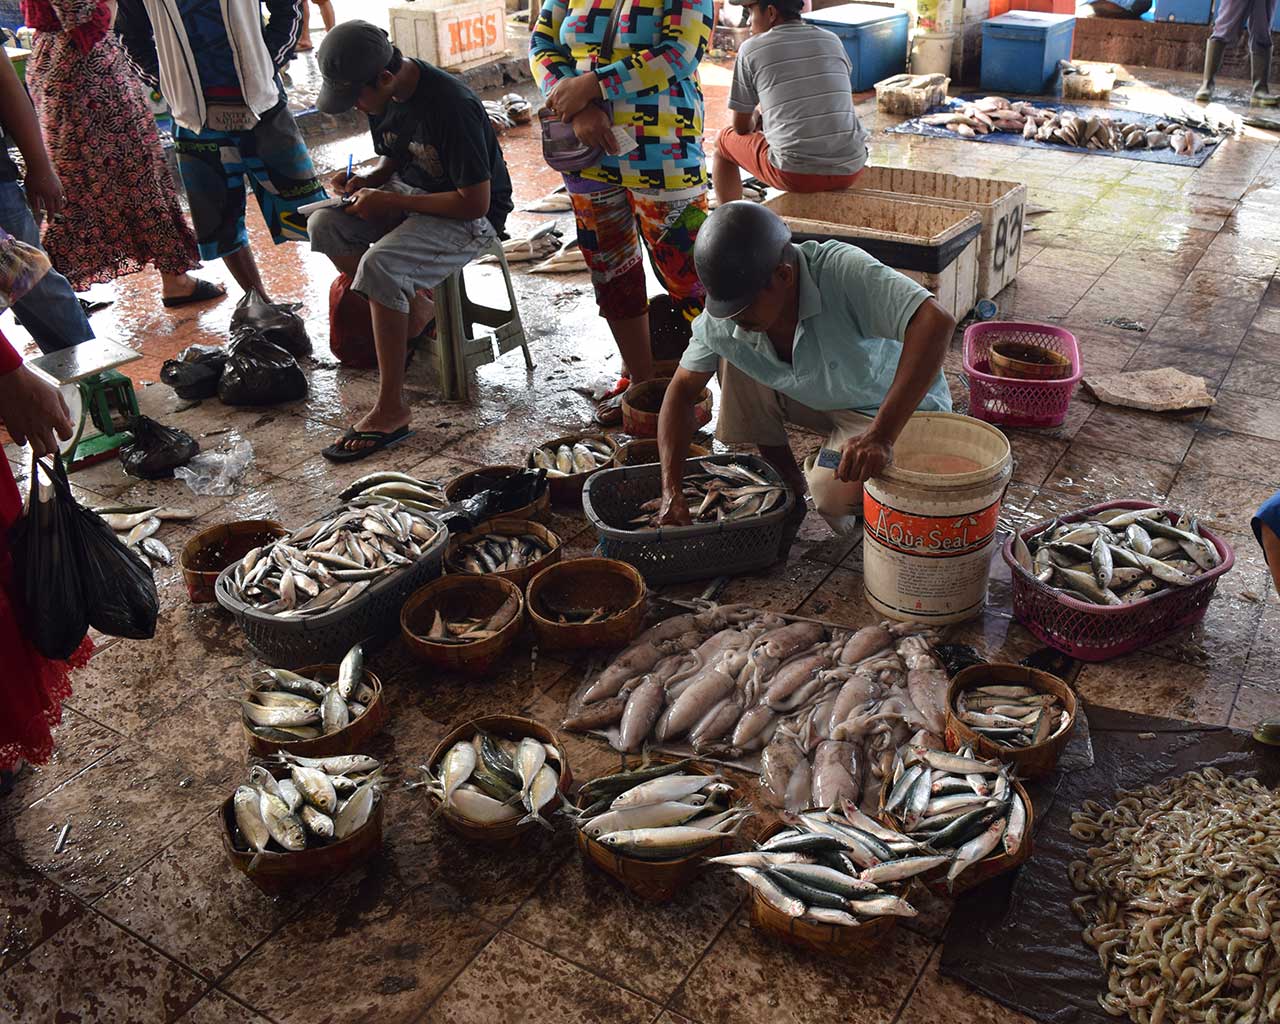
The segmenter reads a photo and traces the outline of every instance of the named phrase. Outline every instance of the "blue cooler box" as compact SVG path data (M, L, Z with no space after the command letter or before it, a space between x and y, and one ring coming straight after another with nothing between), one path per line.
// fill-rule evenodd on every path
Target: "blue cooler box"
M1154 21L1168 21L1180 23L1206 25L1211 22L1214 0L1155 0L1153 8Z
M908 30L908 14L885 6L852 3L803 14L807 22L832 32L840 38L852 62L851 85L853 93L872 90L876 82L904 72L906 65Z
M1075 16L1023 11L1012 11L983 22L983 43L981 55L981 88L988 93L1014 93L1037 95L1049 92L1058 73L1058 61L1070 58Z

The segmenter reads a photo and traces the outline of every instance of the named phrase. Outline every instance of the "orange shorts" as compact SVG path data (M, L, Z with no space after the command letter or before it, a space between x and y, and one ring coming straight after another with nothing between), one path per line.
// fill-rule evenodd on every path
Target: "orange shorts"
M738 133L731 127L725 127L717 137L717 150L728 159L770 187L790 192L813 193L848 188L862 172L845 175L829 175L792 173L781 170L771 163L768 144L763 131L744 135Z

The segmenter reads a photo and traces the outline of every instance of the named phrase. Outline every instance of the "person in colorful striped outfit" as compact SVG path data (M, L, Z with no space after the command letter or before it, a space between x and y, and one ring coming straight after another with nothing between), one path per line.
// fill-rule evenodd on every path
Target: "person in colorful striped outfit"
M704 103L697 69L711 37L713 0L544 0L530 43L530 66L549 106L573 127L578 138L605 151L599 163L564 178L573 203L579 244L590 270L598 304L623 357L625 378L637 383L653 376L642 244L647 247L657 276L687 320L692 321L702 309L704 294L692 261L693 241L707 209L707 176L702 142ZM609 62L602 61L601 50L614 3L623 4ZM604 426L621 421L617 387L596 414Z

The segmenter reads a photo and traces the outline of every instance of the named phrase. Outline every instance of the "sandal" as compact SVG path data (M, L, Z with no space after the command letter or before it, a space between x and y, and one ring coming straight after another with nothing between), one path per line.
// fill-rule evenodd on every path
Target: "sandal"
M163 298L163 307L168 308L175 308L191 304L209 301L227 296L225 288L203 279L196 279L196 285L192 292L185 296L178 296Z
M407 425L390 432L370 431L360 431L353 427L347 430L340 440L322 450L321 454L331 461L340 463L357 461L401 442L412 436L414 432ZM353 449L346 446L353 441L368 441L373 443L361 448Z

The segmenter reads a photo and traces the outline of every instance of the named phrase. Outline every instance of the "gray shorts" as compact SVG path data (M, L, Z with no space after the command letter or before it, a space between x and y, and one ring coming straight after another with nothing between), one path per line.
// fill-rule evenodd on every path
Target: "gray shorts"
M406 313L417 289L432 288L482 254L497 237L492 225L484 218L467 221L422 214L401 214L388 221L365 220L337 207L314 212L307 220L312 250L334 257L360 257L352 289L381 306ZM394 177L383 190L404 194L423 194Z

